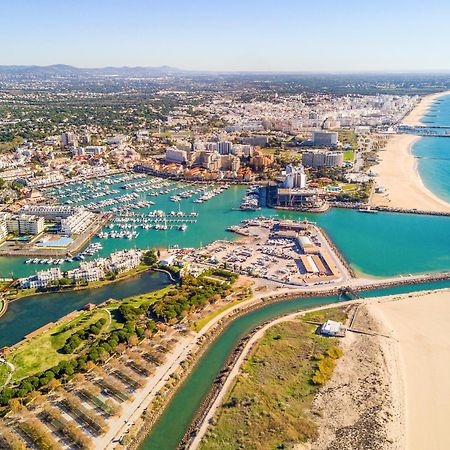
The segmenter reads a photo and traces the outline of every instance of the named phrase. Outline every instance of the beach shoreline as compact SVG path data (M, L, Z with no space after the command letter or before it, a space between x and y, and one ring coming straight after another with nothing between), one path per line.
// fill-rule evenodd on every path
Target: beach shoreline
M386 148L381 154L381 162L376 168L376 185L384 189L383 193L374 193L371 198L371 205L377 207L384 207L435 212L450 212L450 203L439 197L425 185L419 173L418 162L412 151L412 146L421 138L415 135L403 134L395 134L389 138ZM424 97L420 103L405 117L403 123L413 126L422 125L420 120L434 101L443 96L450 95L450 91L443 92Z
M370 415L383 442L379 442L381 448L397 449L448 448L450 440L447 435L445 422L450 410L450 384L443 381L429 383L436 375L437 363L442 364L442 350L450 345L443 325L437 337L432 326L437 321L442 325L450 315L450 288L378 297L348 301L346 305L361 305L356 326L363 329L367 328L372 336L366 336L360 343L358 353L354 347L357 334L352 334L345 345L347 349L330 382L319 395L315 402L319 404L335 402L336 408L332 414L333 424L326 414L321 421L321 432L325 434L316 445L320 448L327 448L330 443L338 444L344 430L361 433L363 438L367 438L359 418ZM343 305L337 303L292 313L272 320L256 331L242 349L213 403L208 408L194 438L189 446L189 450L197 449L211 422L231 388L247 356L268 329L279 323L296 319L309 312L327 309ZM376 386L383 385L371 401L379 402L379 410L373 415L373 405L367 408L359 402L361 395L367 395L367 384L361 374L363 369L369 370L371 379L377 378ZM354 418L349 419L348 410L344 408L342 416L336 415L338 405L352 405ZM361 365L361 361L370 354L374 363ZM428 445L430 435L434 435L432 445ZM418 336L411 331L415 326L418 330ZM435 361L434 365L426 364L429 359ZM433 402L437 402L440 408L433 408ZM420 371L416 368L419 359ZM357 369L360 376L354 376Z
M450 316L450 290L446 289L441 291L435 291L405 295L380 300L369 305L369 312L384 324L393 338L396 367L391 367L401 381L401 385L396 385L399 391L404 393L403 407L404 411L406 448L413 450L426 448L433 449L450 448L450 438L447 432L446 420L450 412L450 383L440 378L440 374L445 373L448 368L448 359L446 355L450 346L450 339L445 330L447 321Z
M435 101L444 96L450 95L450 90L444 91L428 95L422 97L418 104L403 118L402 123L406 125L413 126L420 126L424 125L423 121L422 121L430 107L432 106Z

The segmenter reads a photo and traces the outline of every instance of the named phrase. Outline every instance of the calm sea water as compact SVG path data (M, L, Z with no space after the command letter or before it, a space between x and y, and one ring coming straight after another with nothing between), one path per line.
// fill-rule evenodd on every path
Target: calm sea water
M418 170L423 182L431 191L444 200L450 202L450 138L428 137L424 137L419 140L413 145L412 152L418 159ZM436 103L434 103L423 120L426 124L444 126L450 126L450 96L441 97Z

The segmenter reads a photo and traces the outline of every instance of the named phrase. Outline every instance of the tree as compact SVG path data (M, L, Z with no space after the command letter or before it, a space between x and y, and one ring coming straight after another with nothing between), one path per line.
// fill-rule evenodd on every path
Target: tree
M144 264L148 266L153 266L158 260L154 250L150 250L146 252L145 252L142 259Z

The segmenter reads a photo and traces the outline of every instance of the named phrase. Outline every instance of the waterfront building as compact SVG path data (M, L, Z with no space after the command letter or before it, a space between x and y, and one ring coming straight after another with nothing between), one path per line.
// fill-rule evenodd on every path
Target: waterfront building
M306 187L306 183L307 179L302 165L294 166L290 163L286 168L284 172L284 176L283 187L289 189L298 188L302 189Z
M38 216L43 217L47 220L55 221L59 221L63 218L66 218L71 215L77 212L79 208L77 207L61 205L26 205L20 209L21 214L22 213L34 215Z
M343 152L337 151L332 151L324 149L318 150L309 150L302 153L302 163L304 167L309 167L316 168L327 167L329 168L342 166L344 161Z
M32 288L39 289L37 288L47 287L51 282L62 278L62 274L59 267L54 267L47 270L37 272L36 274L21 281L21 286L24 288Z
M123 250L111 254L109 258L108 257L109 270L119 273L131 270L138 266L141 262L142 255L142 251L136 250Z
M291 164L288 165L283 173L284 179L277 188L277 195L276 200L277 206L299 209L309 209L307 210L319 209L325 207L325 203L320 198L318 188L307 188L307 179L302 165L294 166Z
M82 207L73 207L62 205L26 205L21 209L21 213L30 214L46 220L55 222L60 225L60 232L64 234L79 234L85 231L94 220L95 220L96 214L87 210Z
M1 221L2 225L1 224L0 228L3 228L3 232L0 234L4 234L4 228L6 228L7 234L10 233L24 235L32 235L41 233L44 229L45 225L45 222L43 218L38 216L27 214L21 214L3 213Z
M64 234L79 234L85 231L93 221L95 218L95 214L89 211L79 207L75 213L65 218L61 219L60 226L60 232Z
M312 145L317 146L336 146L338 142L338 133L336 132L314 131L312 135L312 139L311 141Z
M79 268L72 270L67 273L68 278L69 278L73 281L81 280L85 280L88 282L95 282L100 280L105 277L105 273L103 268L99 266L95 265L95 261L86 263L85 262L81 263Z

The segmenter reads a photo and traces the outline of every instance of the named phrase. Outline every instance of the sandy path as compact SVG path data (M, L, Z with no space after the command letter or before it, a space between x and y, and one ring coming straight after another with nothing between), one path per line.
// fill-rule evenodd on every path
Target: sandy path
M400 354L400 364L403 374L406 396L406 449L411 450L442 450L450 448L450 435L448 431L448 419L450 415L450 382L448 378L450 367L450 335L447 330L450 319L450 290L421 295L402 296L401 300L372 303L369 308L373 313L383 319L397 340Z
M385 151L380 154L382 159L381 163L375 168L377 175L377 185L383 186L386 190L386 194L374 194L372 198L372 204L376 206L387 206L396 208L411 209L415 209L429 211L435 211L450 212L450 204L441 199L427 189L420 178L417 169L417 161L411 153L411 146L419 137L403 134L392 136L388 142Z

